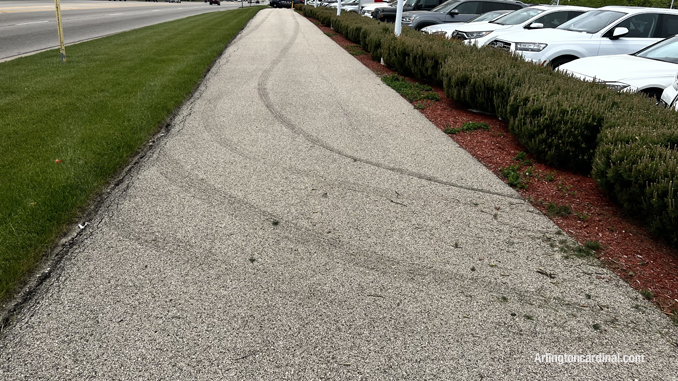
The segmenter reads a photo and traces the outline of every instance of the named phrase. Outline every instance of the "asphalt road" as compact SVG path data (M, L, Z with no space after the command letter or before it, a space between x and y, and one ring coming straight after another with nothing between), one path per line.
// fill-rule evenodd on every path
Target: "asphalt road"
M674 380L678 371L678 328L627 284L593 261L566 255L570 240L549 220L440 131L408 103L307 20L289 9L269 9L259 12L213 67L194 97L183 106L170 129L152 143L152 149L109 194L103 206L71 242L63 261L51 268L51 275L16 316L0 338L0 380L150 379L155 380L309 380L314 379L435 380ZM597 362L600 355L633 357L637 362ZM562 363L575 357L585 363Z
M232 2L222 2L221 6L207 4L201 1L176 3L125 1L83 1L61 0L61 5L65 44L70 44L155 24L204 13L227 10L250 5ZM44 50L58 47L58 36L54 0L30 0L28 1L0 1L0 61Z

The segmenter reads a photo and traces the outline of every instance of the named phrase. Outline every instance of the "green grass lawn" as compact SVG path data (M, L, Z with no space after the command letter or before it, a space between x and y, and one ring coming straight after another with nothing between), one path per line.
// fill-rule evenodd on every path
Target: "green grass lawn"
M6 300L81 210L128 161L133 154L156 132L166 118L188 97L208 68L230 41L262 7L249 7L242 9L210 13L170 22L67 47L67 64L60 63L58 49L0 64L0 301Z

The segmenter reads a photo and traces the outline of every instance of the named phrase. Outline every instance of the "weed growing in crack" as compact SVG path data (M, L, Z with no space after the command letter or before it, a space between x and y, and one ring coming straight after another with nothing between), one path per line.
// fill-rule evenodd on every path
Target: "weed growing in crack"
M600 330L602 328L600 324L598 323L596 323L592 325L592 328L595 330Z
M500 299L501 302L508 302L508 298L504 296L501 296Z
M525 314L524 317L525 319L533 321L534 320L534 316L533 315Z

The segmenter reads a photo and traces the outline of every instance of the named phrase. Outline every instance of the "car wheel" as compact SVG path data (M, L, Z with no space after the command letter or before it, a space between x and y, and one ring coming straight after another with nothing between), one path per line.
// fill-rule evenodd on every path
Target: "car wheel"
M577 57L570 56L567 56L563 57L559 57L553 60L549 63L549 66L554 70L560 66L569 62L573 61L577 59Z
M660 101L663 90L651 88L650 89L646 89L641 91L642 93L646 95L652 100L656 102Z

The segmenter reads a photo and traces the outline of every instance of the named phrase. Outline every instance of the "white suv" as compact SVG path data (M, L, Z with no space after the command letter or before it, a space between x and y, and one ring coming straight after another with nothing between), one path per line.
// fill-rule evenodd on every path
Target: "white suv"
M465 40L467 44L473 44L481 46L505 33L535 29L548 29L555 28L570 20L575 18L592 9L593 8L574 6L542 5L538 5L522 9L494 20L486 24L474 24L466 26L460 25L455 32L452 32L450 37Z
M508 34L504 34L489 42L487 45L519 53L527 60L542 65L549 64L554 68L579 58L602 55L623 54L633 53L664 38L678 34L678 10L670 9L616 6L609 6L590 11L565 23L554 29L522 31Z

